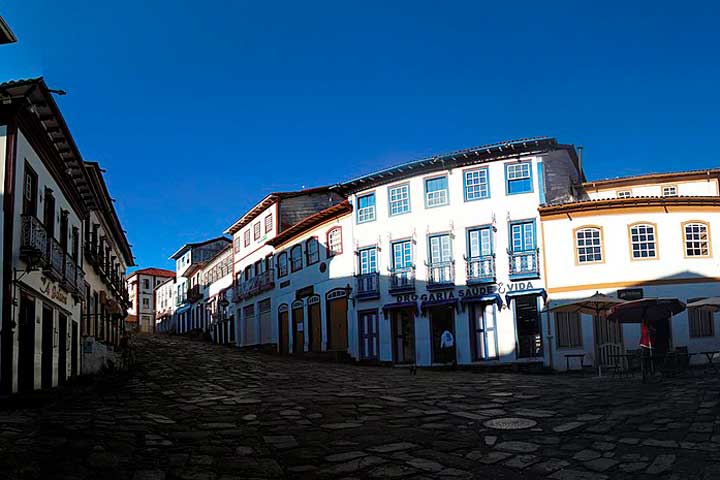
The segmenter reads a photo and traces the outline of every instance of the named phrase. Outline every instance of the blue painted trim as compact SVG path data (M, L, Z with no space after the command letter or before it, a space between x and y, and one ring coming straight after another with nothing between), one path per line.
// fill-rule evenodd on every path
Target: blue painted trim
M466 254L470 259L470 233L475 230L479 231L483 229L490 229L491 238L490 245L490 251L489 255L494 255L495 251L494 245L495 235L492 224L484 224L482 225L474 226L466 228Z
M450 198L449 179L448 175L439 175L434 177L425 178L423 181L424 205L426 209L435 208L446 206L450 204ZM439 179L440 178L445 178L446 182L447 200L445 203L437 205L429 206L427 202L427 192L428 194L427 186L427 182L433 180Z
M377 220L377 200L375 192L371 192L366 194L358 196L356 200L357 205L356 214L356 223L359 224L369 223ZM373 197L373 205L372 205L375 209L373 218L371 219L361 221L359 218L360 206L360 198Z
M539 200L540 204L545 204L546 200L544 180L544 170L542 162L537 162L537 174L538 184Z
M516 220L508 222L508 251L515 253L519 253L533 251L537 249L537 236L536 219L523 219L521 220ZM519 224L525 224L526 223L532 223L533 227L533 242L534 244L532 248L517 251L513 250L512 239L512 226Z
M388 211L388 217L394 217L399 216L411 213L412 209L411 197L410 192L410 184L408 183L396 184L398 185L389 186L387 189ZM403 186L407 187L408 199L408 210L404 212L392 214L392 210L391 199L391 195L390 191L396 188L403 187Z

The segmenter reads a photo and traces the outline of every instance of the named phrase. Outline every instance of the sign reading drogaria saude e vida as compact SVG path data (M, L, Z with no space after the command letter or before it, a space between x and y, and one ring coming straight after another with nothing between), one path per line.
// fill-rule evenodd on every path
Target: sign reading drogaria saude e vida
M531 281L526 282L516 282L506 284L500 281L496 284L458 288L450 290L441 291L422 294L403 294L395 296L397 302L424 301L443 300L457 298L461 299L465 297L474 297L486 295L498 294L502 295L506 293L516 292L535 289Z

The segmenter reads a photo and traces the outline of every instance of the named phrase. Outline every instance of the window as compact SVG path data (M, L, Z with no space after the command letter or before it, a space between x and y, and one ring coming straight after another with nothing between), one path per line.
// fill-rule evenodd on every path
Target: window
M277 263L278 277L282 277L288 275L288 261L286 252L282 252L277 255Z
M714 336L714 314L710 311L698 308L688 308L689 335L691 338L706 337L710 337ZM688 303L700 300L702 298L694 298L688 299Z
M632 196L632 192L630 191L624 190L626 191L618 191L617 194L617 198L629 198Z
M258 240L260 239L261 233L261 228L260 223L258 220L253 226L253 239L257 241Z
M306 253L306 261L307 265L311 265L317 263L319 260L319 243L316 237L312 237L306 241L306 245L305 249Z
M436 235L429 237L429 244L430 250L429 255L431 264L437 264L452 261L450 242L450 236L446 233L441 235Z
M403 241L392 243L392 250L393 268L397 270L411 268L412 266L412 245L410 240Z
M557 343L557 348L580 348L583 346L581 322L581 319L579 314L575 312L555 312L555 319Z
M585 263L602 262L602 245L601 228L582 228L575 231L576 241L576 251L578 263Z
M533 251L536 249L535 236L535 228L534 221L530 221L528 222L519 222L511 224L511 249L513 253Z
M23 214L27 215L36 216L37 214L37 193L38 179L37 175L27 162L25 164L23 195Z
M481 168L464 172L465 201L470 201L488 198L490 197L488 173L488 168Z
M245 231L243 235L244 235L244 246L247 247L250 245L250 231L249 229Z
M685 255L688 257L705 257L710 255L710 245L708 225L700 222L691 222L683 225L685 242Z
M149 299L147 298L142 298L142 306L145 307L149 307Z
M360 249L358 253L359 262L359 266L360 274L366 274L373 273L377 272L377 248L375 247Z
M428 208L446 205L449 203L448 184L448 180L446 176L428 179L425 180L425 204Z
M357 221L358 223L362 223L372 221L376 219L375 212L375 193L368 194L358 197L357 202L358 202Z
M654 225L644 224L639 224L630 226L630 233L631 251L632 259L652 259L657 257L656 238L655 229Z
M264 229L265 233L270 233L273 227L273 221L272 214L268 214L264 219Z
M665 197L674 197L678 196L677 187L678 186L672 185L665 185L667 186L662 186L662 196Z
M143 279L143 289L148 289L150 288L150 284L148 279Z
M302 249L301 245L296 245L291 248L291 271L294 272L302 269L303 265L302 254Z
M481 228L475 228L468 231L468 259L475 259L487 256L492 255L492 227L483 227Z
M518 163L506 164L506 191L509 195L513 194L530 193L533 189L531 171L531 166L530 162L524 162L522 163Z
M391 216L404 214L410 212L409 185L406 184L388 188L390 214Z
M342 253L343 250L342 245L342 232L341 227L336 227L328 231L327 236L327 251L326 253L328 258Z

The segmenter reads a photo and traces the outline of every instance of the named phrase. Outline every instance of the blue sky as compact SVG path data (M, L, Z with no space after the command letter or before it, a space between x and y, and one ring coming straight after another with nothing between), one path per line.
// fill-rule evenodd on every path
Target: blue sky
M50 87L68 90L58 101L84 157L106 167L108 183L140 266L173 267L167 259L181 244L218 235L267 192L332 183L397 163L441 152L509 139L548 134L585 148L585 173L591 178L720 166L715 143L720 131L720 64L717 60L719 7L716 3L556 2L449 2L276 2L129 0L120 3L72 0L61 2L26 0L4 3L0 11L20 39L18 44L0 48L0 80L43 75Z

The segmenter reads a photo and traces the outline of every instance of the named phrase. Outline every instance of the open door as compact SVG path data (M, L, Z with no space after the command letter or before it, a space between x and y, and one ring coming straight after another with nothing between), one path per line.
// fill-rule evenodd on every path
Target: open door
M288 334L289 336L288 321L288 305L282 305L279 307L278 320L278 333L279 353L284 354L289 353L288 345L289 341Z
M415 364L415 319L411 310L407 309L399 309L391 312L393 347L393 362L397 364Z

